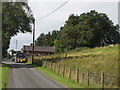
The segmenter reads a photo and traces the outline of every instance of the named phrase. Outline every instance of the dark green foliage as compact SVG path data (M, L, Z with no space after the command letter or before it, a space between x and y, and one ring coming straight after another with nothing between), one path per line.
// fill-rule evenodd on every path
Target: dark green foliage
M12 37L16 35L21 32L22 33L30 32L32 31L32 27L31 26L33 22L34 19L32 14L31 10L28 5L27 2L3 2L2 5L2 34L3 40L2 38L3 42L2 40L3 45L2 49L3 55L5 55L7 51L7 50L9 47L11 37Z
M53 33L48 32L48 34L43 34L45 33L40 34L40 35L35 42L35 45L38 46L54 46L54 43L58 36L58 32L60 32L55 30L53 31L51 32Z
M66 21L64 26L60 28L60 31L56 34L57 33L53 34L56 35L53 39L49 32L48 34L39 37L36 42L37 45L48 46L55 46L55 52L64 52L80 47L88 47L93 48L99 46L104 46L110 44L114 44L119 43L120 34L119 33L119 29L118 25L114 25L112 21L109 19L107 15L103 13L99 13L94 10L89 11L91 12L84 13L79 16L78 15L76 16L73 14L70 15L67 21ZM44 44L41 43L44 42ZM54 44L53 42L54 40Z
M106 14L95 12L97 11L93 10L92 11L85 13L84 13L79 16L70 15L64 26L61 30L60 28L60 36L55 46L56 46L56 52L64 52L69 50L74 49L78 47L89 47L94 48L92 47L102 46L110 44L114 44L119 43L120 33L119 35L118 29L118 25L115 26L112 21L108 18Z

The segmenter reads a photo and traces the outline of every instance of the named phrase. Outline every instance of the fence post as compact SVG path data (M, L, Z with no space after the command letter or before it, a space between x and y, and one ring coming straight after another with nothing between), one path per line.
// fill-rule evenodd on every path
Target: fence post
M101 73L101 86L102 90L104 89L104 73Z
M45 69L47 67L47 59L45 63L46 63L45 65Z
M89 71L88 69L87 76L87 84L89 87L90 82L89 84Z
M51 69L51 61L50 63L50 71Z
M45 67L45 61L43 60L42 59L43 67Z
M48 62L48 67L50 70L50 62L48 60L49 64Z
M56 66L55 62L54 64L53 71L55 71Z
M69 69L68 78L71 79L71 66Z
M58 63L58 75L60 72L60 65Z
M46 59L44 62L44 67L46 67Z
M64 64L63 71L63 76L62 74L63 78L65 74L65 66Z
M52 71L52 64L54 63L50 62L50 68Z
M56 64L55 72L58 73L58 64Z
M65 54L65 60L67 58L67 54Z
M79 81L79 69L76 68L76 83L80 82Z
M48 65L48 61L46 59L46 69Z
M39 59L38 64L41 68L43 65L43 61L41 60L40 61Z
M52 69L54 72L55 63L53 63Z
M80 81L82 84L83 77L83 73L81 71L80 76Z

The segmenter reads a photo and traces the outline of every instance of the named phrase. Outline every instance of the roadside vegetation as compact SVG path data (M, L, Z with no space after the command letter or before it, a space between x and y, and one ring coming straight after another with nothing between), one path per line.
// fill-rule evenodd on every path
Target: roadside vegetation
M68 20L66 20L64 25L60 27L60 29L59 30L55 30L51 32L46 33L48 34L41 33L37 39L35 43L36 46L51 46L55 47L54 53L62 53L68 51L73 50L77 48L87 47L92 48L109 45L111 44L115 44L120 43L119 37L120 39L119 26L116 24L115 26L114 24L107 15L106 13L101 13L98 11L93 10L77 15L71 14L68 18Z
M80 84L75 84L77 83L73 80L70 80L67 78L61 76L53 71L51 71L48 69L44 67L41 67L37 65L33 65L31 62L27 62L27 64L32 66L33 67L37 70L43 73L43 74L56 81L67 88L99 88L100 87L96 84L97 85L92 85L88 86L84 83ZM74 90L75 89L73 89L73 90ZM95 89L93 89L93 90L94 90Z
M101 47L97 47L92 49L90 48L79 48L65 53L50 55L52 56L47 56L39 57L39 56L37 57L36 55L35 59L50 60L48 61L54 62L58 64L67 66L73 68L79 68L81 72L82 71L85 71L89 69L90 71L95 72L104 72L109 75L117 76L118 74L118 43L117 45L113 45ZM65 57L67 58L64 58Z
M8 77L9 71L8 73L9 69L9 66L6 64L1 64L0 69L0 89L5 88L6 88L7 83L8 79Z
M108 80L106 80L107 83L112 82L117 82L115 78L113 81L112 80L111 78L115 77L116 78L118 77L118 49L119 45L117 44L115 45L111 45L102 47L90 48L86 47L82 48L78 48L64 53L51 55L49 56L36 56L35 58L36 62L37 60L41 60L50 62L58 64L62 66L69 67L73 69L76 68L78 68L80 72L85 72L89 70L90 72L100 74L103 72L104 72L104 73L107 77ZM56 73L53 70L47 69L43 67L41 67L40 66L40 70L46 74L50 73L51 71L54 75ZM100 86L100 83L99 85L93 84L94 87ZM69 84L69 81L66 77L66 79L67 81L65 82ZM76 84L74 80L73 81L74 83L73 84ZM111 85L107 87L112 87L112 85ZM31 58L28 59L31 61ZM36 69L39 68L39 67L36 67ZM53 78L55 78L54 76L53 74ZM60 77L63 78L64 80L64 77ZM72 86L71 84L70 86ZM74 85L73 86L74 89ZM49 66L48 67L49 69ZM62 84L62 81L61 82ZM79 87L79 84L78 85ZM68 86L69 88L69 85Z

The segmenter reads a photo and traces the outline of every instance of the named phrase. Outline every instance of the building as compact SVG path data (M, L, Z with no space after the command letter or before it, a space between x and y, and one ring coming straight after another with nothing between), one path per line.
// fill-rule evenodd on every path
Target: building
M13 56L13 50L9 50L8 53L10 56Z
M9 50L8 53L8 55L13 56L18 52L21 52L19 51Z
M34 46L34 55L37 56L43 56L50 55L54 53L54 47L40 46ZM21 53L22 51L25 55L29 56L32 55L32 46L27 46L25 44L21 50Z

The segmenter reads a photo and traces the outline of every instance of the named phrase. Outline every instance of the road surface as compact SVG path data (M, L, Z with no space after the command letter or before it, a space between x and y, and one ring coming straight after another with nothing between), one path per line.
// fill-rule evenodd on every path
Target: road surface
M8 81L7 88L64 88L64 89L66 88L62 85L51 79L44 75L40 72L39 72L30 66L29 66L24 63L20 63L8 62L4 62L10 65L9 74L9 79Z

